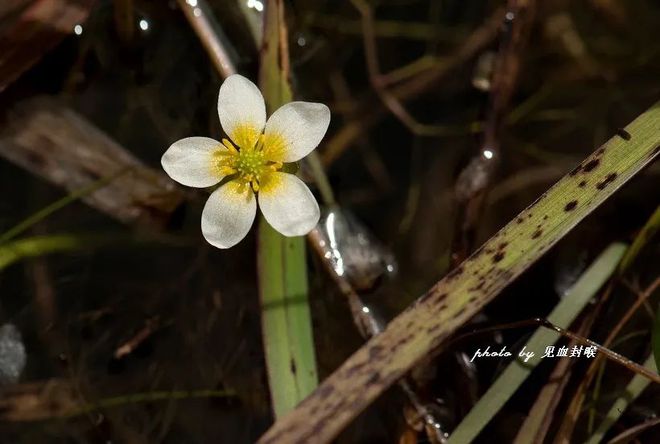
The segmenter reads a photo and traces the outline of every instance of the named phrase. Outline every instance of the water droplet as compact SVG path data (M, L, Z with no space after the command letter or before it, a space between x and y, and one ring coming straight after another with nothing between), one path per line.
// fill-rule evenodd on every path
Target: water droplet
M0 327L0 387L4 384L12 384L17 382L26 364L26 351L22 339L20 331L12 324L5 324Z
M247 0L245 5L249 8L252 8L259 12L263 12L264 6L262 2L258 0Z

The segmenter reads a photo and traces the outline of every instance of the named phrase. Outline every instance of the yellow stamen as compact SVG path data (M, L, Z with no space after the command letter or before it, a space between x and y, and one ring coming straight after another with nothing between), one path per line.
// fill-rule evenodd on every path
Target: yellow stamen
M236 192L244 193L250 186L254 192L266 192L266 188L270 189L278 182L271 177L273 172L281 171L283 165L282 158L286 145L285 140L278 134L260 134L249 125L236 125L230 135L231 139L222 139L222 146L227 149L218 150L215 162L215 169L223 176L233 176L237 184Z
M238 171L237 170L229 166L223 165L224 166L220 166L219 169L220 173L226 176L234 174Z
M235 154L233 153L238 153L238 151L234 146L228 139L224 138L222 140L222 144L229 149L230 153Z

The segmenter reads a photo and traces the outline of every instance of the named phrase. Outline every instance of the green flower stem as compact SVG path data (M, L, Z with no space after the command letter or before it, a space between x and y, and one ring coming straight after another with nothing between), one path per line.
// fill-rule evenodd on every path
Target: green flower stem
M303 237L289 238L284 237L262 220L259 227L259 280L262 309L262 326L272 405L275 416L280 416L293 408L317 386L317 374L309 304L305 257L305 243Z
M315 182L321 195L323 202L326 206L332 206L336 204L334 193L332 189L322 164L320 157L316 151L312 151L307 157L306 160L309 166Z
M303 237L287 238L278 233L261 217L258 236L258 279L262 310L262 329L271 400L275 416L279 417L291 410L316 387L318 382L308 295L305 242ZM271 0L266 3L264 38L260 83L270 114L282 104L292 101L292 95L288 80L288 55L285 41L280 40L286 37L282 0Z

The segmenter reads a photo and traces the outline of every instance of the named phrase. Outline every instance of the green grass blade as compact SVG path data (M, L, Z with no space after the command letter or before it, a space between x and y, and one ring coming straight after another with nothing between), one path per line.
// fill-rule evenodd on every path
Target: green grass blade
M275 416L279 416L293 408L317 386L317 375L308 296L304 238L285 238L262 220L259 229L259 276L262 310L262 327L272 404Z
M68 418L90 413L99 410L113 408L142 403L161 401L184 400L218 398L226 398L235 396L234 392L226 390L222 390L201 389L199 390L185 390L157 391L137 393L116 396L102 399L88 403L81 407L67 412L63 412L63 416Z
M0 246L0 270L1 270L14 263L24 259L60 252L80 250L92 248L101 244L110 243L117 239L96 235L61 234L59 235L48 235L31 237L5 243Z
M164 244L176 246L187 245L184 239L171 236L160 235L156 237L119 233L111 233L109 234L61 234L37 236L11 241L0 245L0 270L1 270L18 261L55 253L84 250L121 244L142 243Z
M112 182L113 180L130 170L128 168L117 173L100 179L71 193L39 210L8 230L0 236L0 244L4 243L20 234L42 220L61 209L74 202L102 188Z
M660 307L659 305L652 331L652 354L655 359L656 368L660 369Z
M619 268L619 272L620 274L626 271L635 260L639 253L648 242L650 242L660 227L660 206L658 206L654 212L642 228L636 237L625 255L621 261Z
M660 152L660 102L625 127L625 138L615 135L490 239L469 258L440 281L412 306L394 319L381 334L374 337L356 352L292 412L277 421L260 439L258 443L295 442L329 442L376 398L421 360L425 358L463 324L477 313L509 284L582 220L631 178L654 160Z
M526 379L532 371L541 361L541 356L546 346L555 344L560 337L559 333L543 328L538 328L525 345L526 350L535 352L535 356L523 363L522 359L517 359L510 363L507 367L472 409L450 436L449 443L469 443L475 438ZM625 244L615 243L607 248L582 275L547 317L548 321L563 328L567 328L590 301L601 287L615 271L626 249Z
M644 390L650 383L648 379L642 375L636 374L628 385L627 385L623 394L617 398L608 412L604 420L585 444L597 444L603 442L603 438L613 424L615 424L626 409ZM656 373L658 369L654 363L654 357L650 355L643 365Z
M303 237L287 238L276 232L261 216L259 225L258 248L259 285L262 308L262 329L271 400L275 416L279 417L292 409L314 389L318 383L311 318L308 300L307 272L305 250L305 241ZM264 46L260 76L260 83L270 113L283 104L292 100L292 94L288 81L288 54L280 37L285 37L284 8L281 0L268 1L265 18Z

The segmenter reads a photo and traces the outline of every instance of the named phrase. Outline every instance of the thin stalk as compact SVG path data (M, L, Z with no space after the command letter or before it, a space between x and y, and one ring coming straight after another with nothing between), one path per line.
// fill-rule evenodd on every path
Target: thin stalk
M119 172L100 179L84 187L79 189L37 211L4 233L0 235L0 244L4 243L22 233L37 223L54 213L72 203L102 188L110 183L115 179L129 171L131 169L127 168Z
M626 409L642 392L651 382L643 375L637 374L632 379L625 389L622 396L616 399L603 421L591 437L586 442L586 444L595 444L603 442L603 438L613 424L615 424ZM654 363L654 359L651 354L644 363L644 367L648 369L649 372L653 373L658 371Z
M272 406L275 416L279 417L291 410L316 387L318 382L310 310L308 300L308 290L304 237L286 238L273 229L262 217L259 224L258 243L258 276L262 310L262 329ZM288 81L289 73L288 50L286 44L286 28L284 22L284 6L282 0L271 0L266 3L264 38L260 79L260 84L270 112L293 99Z
M105 398L98 401L92 402L72 411L64 413L63 417L74 417L93 412L100 409L105 409L119 407L139 403L169 400L179 400L209 398L225 398L235 396L233 392L225 390L221 390L202 389L200 390L189 390L157 391L131 394Z

